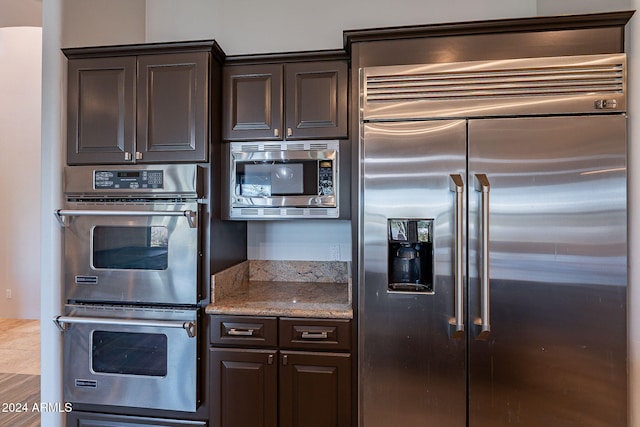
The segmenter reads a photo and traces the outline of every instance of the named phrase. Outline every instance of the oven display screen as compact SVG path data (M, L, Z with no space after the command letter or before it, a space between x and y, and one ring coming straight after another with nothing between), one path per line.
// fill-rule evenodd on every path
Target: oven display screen
M97 373L119 374L163 377L167 375L168 355L167 336L163 334L99 331L93 331L92 336L92 348L91 352L92 370Z
M118 172L117 175L118 178L137 178L140 176L140 172L135 172L130 171L126 172Z

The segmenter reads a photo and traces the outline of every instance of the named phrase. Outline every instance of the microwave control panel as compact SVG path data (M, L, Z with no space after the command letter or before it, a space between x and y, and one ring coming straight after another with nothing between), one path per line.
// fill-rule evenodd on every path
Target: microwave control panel
M330 160L320 160L318 167L318 180L319 182L318 195L334 195L333 168L333 162Z
M124 170L116 170L110 171L106 170L94 171L94 189L112 189L116 190L125 189L163 189L164 174L162 170L134 170L130 171Z

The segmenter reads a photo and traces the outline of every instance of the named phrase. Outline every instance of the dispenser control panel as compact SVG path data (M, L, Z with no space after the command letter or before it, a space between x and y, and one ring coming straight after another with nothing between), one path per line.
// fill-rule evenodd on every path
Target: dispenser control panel
M405 292L434 293L433 280L433 219L388 219L388 290L394 292Z

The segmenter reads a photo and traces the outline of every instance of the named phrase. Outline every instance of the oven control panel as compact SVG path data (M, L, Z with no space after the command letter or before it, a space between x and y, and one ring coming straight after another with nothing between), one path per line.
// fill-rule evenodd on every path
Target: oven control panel
M94 173L94 189L112 189L116 190L123 189L162 189L164 179L163 170L96 170Z

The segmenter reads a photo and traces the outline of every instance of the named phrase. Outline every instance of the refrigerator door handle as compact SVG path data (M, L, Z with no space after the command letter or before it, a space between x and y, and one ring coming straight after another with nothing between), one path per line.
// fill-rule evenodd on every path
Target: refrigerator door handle
M464 335L464 314L463 261L463 228L464 214L463 210L464 182L461 174L451 174L450 190L455 193L455 270L454 274L455 288L455 317L450 320L450 336L453 338L462 338Z
M480 193L481 202L480 215L480 272L479 274L481 286L481 318L474 323L480 327L480 332L476 335L476 339L481 340L486 340L490 333L490 280L489 263L490 259L489 248L489 201L490 183L486 174L476 174L474 186L475 190Z

